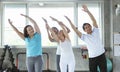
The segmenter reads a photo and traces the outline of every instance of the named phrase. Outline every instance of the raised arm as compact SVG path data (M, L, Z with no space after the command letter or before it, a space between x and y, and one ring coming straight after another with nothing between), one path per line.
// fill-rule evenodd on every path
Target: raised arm
M26 15L22 14L20 15L23 16L28 19L29 19L31 23L32 23L34 27L36 32L41 33L39 28L36 22L30 17Z
M86 5L82 5L83 11L87 13L91 19L93 23L93 26L97 28L98 28L98 26L96 20L92 14L89 10Z
M70 30L65 24L61 25L64 27L68 34L70 31Z
M24 40L25 38L23 33L22 33L13 25L11 20L9 18L8 21L11 26L18 35L19 36Z
M46 26L46 28L50 31L53 36L54 40L59 43L59 39L57 35L55 33L50 27L47 23Z
M71 32L70 31L70 29L64 24L61 25L67 30L67 33ZM50 17L52 20L57 22L58 23L62 21L57 20L57 19L52 17L51 15Z
M60 21L55 18L54 18L50 16L50 18L54 21L55 21L60 25L63 30L63 32L66 38L70 40L68 33L68 31L69 29L66 30L65 28L68 28L64 25L66 24L62 24L64 23Z
M65 36L69 41L70 39L68 33L65 28L63 22L59 22L58 24L60 25L63 30L63 32Z
M69 22L72 28L76 33L80 38L82 34L78 29L77 29L71 21L66 15L65 17Z
M42 17L42 18L44 21L46 25L47 32L49 40L52 42L54 42L55 41L52 36L51 36L49 31L48 28L47 24L48 24L47 20L46 19Z

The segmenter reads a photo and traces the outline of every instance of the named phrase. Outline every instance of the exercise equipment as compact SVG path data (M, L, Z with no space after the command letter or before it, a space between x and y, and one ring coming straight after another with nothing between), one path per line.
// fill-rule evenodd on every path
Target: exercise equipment
M54 71L49 69L49 54L45 52L41 53L44 55L46 55L47 58L46 63L46 69L42 71L45 72L56 72ZM19 57L18 59L19 55L25 55L27 53L25 52L19 52L18 54L17 52L16 59L16 66L18 69L19 65ZM27 70L25 71L21 71L23 72L27 72Z
M88 58L87 49L88 48L82 47L81 50L81 52L83 59L87 59ZM112 72L112 64L111 60L107 57L106 59L107 63L107 72ZM98 72L100 72L99 65L97 68Z
M106 58L107 64L107 72L112 72L112 63L110 59L108 58ZM99 65L97 68L98 72L100 72Z
M5 44L5 48L3 48L3 52L4 51L1 56L0 61L0 72L19 72L19 71L15 65L14 62L14 60L12 52L10 46L6 45ZM4 61L7 53L8 53L7 57L8 55L7 60L8 62L5 63ZM9 64L10 64L10 65L9 66Z

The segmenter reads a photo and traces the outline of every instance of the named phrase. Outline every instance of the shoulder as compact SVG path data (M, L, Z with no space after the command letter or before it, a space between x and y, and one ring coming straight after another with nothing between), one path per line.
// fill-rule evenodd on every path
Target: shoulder
M36 32L35 31L34 35L42 35L40 33Z
M36 38L37 37L41 38L41 34L40 34L36 32L35 34L34 32L34 37Z
M82 33L81 38L87 36L87 34L83 34Z
M99 28L93 28L93 32L91 33L99 33Z
M99 28L94 27L93 30L94 31L99 31Z
M25 41L29 41L29 37L25 37L24 40Z

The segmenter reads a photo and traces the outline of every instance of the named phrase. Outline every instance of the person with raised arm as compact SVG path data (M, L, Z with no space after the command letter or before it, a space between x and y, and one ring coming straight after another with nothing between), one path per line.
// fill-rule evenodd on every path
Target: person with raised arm
M59 31L57 35L51 28L50 28L48 24L46 24L46 28L50 31L53 36L53 37L58 44L61 51L60 64L60 66L61 72L67 72L67 66L68 68L68 72L74 72L75 66L75 59L74 54L72 48L71 42L69 37L68 32L65 26L63 25L66 25L62 23L64 22L59 21L56 19L52 17L49 17L54 21L55 21L61 26L62 30Z
M33 27L30 25L26 25L24 28L24 33L21 32L15 27L10 19L8 19L9 24L10 24L13 29L18 35L19 36L25 41L26 47L26 63L28 72L42 72L43 65L42 54L41 38L41 33L39 28L36 22L30 17L26 15L22 14L20 15L28 19L32 23L34 27Z
M86 5L82 5L83 11L86 12L92 21L93 25L92 23L93 27L93 31L92 28L91 24L87 23L84 23L83 26L83 30L88 34L84 34L79 31L74 25L68 17L66 15L65 17L69 22L72 28L81 39L82 40L85 42L86 42L89 56L89 68L90 72L97 72L97 68L99 65L100 71L101 72L107 72L107 67L105 54L105 50L103 46L102 41L100 39L100 34L98 26L96 21L94 17L87 7Z
M59 44L57 43L57 47L56 56L56 62L57 66L56 64L57 68L57 72L61 72L60 67L59 63L60 65L60 56L61 50L60 52ZM52 33L51 35L47 27L48 26L46 26L48 37L51 42L56 42L58 42L54 39ZM58 35L59 31L57 27L53 27L51 28L53 32L54 31L55 34ZM70 32L70 30L65 24L64 26L68 33ZM48 24L47 20L45 18L41 18L44 20L45 24ZM67 68L67 70L68 70L68 69Z

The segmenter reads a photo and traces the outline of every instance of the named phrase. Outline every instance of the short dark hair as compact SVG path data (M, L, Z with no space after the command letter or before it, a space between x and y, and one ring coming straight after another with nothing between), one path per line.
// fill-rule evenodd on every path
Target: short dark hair
M28 37L29 35L27 31L27 27L33 27L30 25L26 25L24 28L24 37Z
M92 26L88 23L84 23L82 27L84 31L85 29L85 27L84 29L85 25L89 25Z

